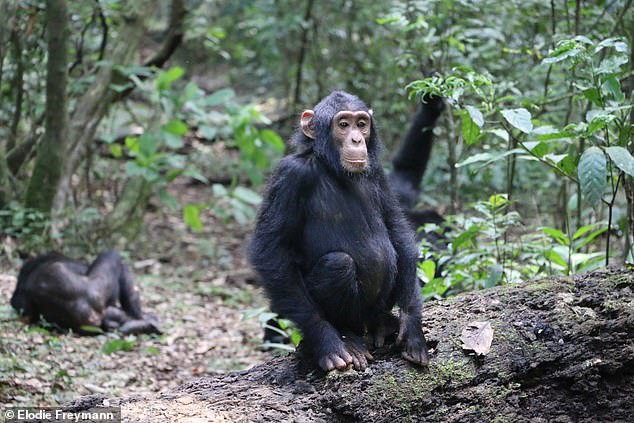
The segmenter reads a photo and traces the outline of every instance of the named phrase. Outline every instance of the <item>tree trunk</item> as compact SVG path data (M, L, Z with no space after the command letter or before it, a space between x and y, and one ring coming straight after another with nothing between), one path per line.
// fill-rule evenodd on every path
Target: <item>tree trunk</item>
M249 370L195 380L176 389L146 398L108 399L109 405L122 405L123 421L138 422L173 421L254 422L543 422L584 422L631 421L634 414L634 271L611 269L570 278L556 278L519 285L499 287L426 304L423 325L430 345L434 347L429 369L412 366L388 347L373 352L375 359L365 371L332 372L327 375L315 370L295 354L275 359ZM461 348L461 332L472 321L489 322L494 330L491 349L486 356L477 357ZM69 406L73 410L85 410L104 402L104 396L90 396L79 399Z
M50 213L62 173L66 155L65 149L68 132L67 99L66 91L67 81L68 51L67 47L68 35L68 18L65 0L47 0L46 6L47 14L47 38L48 50L46 92L45 130L44 138L38 147L34 170L26 194L25 206L34 208Z
M107 56L106 60L95 77L95 81L86 93L78 100L74 111L72 115L69 136L70 143L66 153L68 158L65 164L59 191L55 199L55 209L63 209L71 193L71 178L84 154L88 143L93 141L98 125L106 114L116 92L110 89L115 73L113 68L115 65L124 66L131 64L145 30L143 20L152 4L149 0L139 0L141 1L126 2L121 16L124 23L116 39L116 43L111 54Z

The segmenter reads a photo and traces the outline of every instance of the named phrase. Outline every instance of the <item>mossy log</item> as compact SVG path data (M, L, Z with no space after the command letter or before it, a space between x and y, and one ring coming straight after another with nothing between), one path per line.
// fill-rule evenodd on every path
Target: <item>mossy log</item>
M174 390L146 398L108 399L110 404L121 404L124 421L144 422L167 421L286 422L399 422L407 421L470 422L634 422L634 271L612 269L569 278L555 278L522 285L498 287L426 304L423 323L427 337L434 349L429 369L417 368L401 358L398 352L387 348L374 353L376 360L363 372L353 371L324 373L313 369L297 354L277 358L246 371L195 380ZM462 349L461 332L472 321L490 322L494 330L492 345L488 355L478 357ZM102 402L104 397L82 397L70 406L83 409Z

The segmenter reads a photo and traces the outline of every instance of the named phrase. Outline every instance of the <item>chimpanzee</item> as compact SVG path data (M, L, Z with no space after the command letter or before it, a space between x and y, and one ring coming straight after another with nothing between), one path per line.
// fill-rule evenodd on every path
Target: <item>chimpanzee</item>
M70 329L81 334L88 334L92 333L86 326L100 327L104 330L117 330L124 334L135 333L160 333L156 316L142 313L139 295L133 281L132 276L118 253L113 250L100 254L90 266L83 262L74 260L55 252L40 255L25 262L19 273L16 288L11 299L11 304L22 316L24 323L35 323L42 317L48 322L64 329Z
M292 140L300 151L283 159L269 181L265 199L259 210L255 230L249 248L250 261L261 277L263 285L271 301L271 309L294 321L303 333L305 342L319 366L325 370L344 369L350 366L362 370L372 358L362 338L367 331L376 346L382 346L386 338L398 331L397 343L403 344L403 357L422 366L430 361L421 325L421 301L416 276L417 247L411 230L388 184L379 160L380 141L372 113L358 97L336 90L310 110L305 110L301 115L299 128ZM398 319L390 312L396 303L401 308Z

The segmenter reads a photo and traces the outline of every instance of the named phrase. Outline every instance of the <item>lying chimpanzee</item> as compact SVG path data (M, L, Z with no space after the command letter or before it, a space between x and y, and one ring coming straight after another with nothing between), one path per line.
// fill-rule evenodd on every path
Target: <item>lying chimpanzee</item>
M142 313L139 295L133 281L132 276L118 253L114 251L101 253L90 266L85 263L68 258L58 253L49 253L38 256L25 262L19 273L16 288L11 299L11 305L21 314L25 323L36 323L42 317L48 322L64 329L69 329L82 334L95 333L87 327L99 327L104 330L117 330L124 334L135 333L160 333L156 316Z
M411 230L384 175L379 158L380 143L375 122L368 107L359 98L344 92L333 92L311 110L303 111L299 128L293 140L301 150L283 159L269 182L267 194L259 212L249 252L251 263L260 276L270 299L272 310L294 321L303 332L304 341L323 370L344 369L350 365L357 369L364 369L372 358L362 337L368 332L376 346L382 346L386 338L398 331L397 343L403 344L403 356L414 363L426 365L429 359L427 348L421 327L421 300L416 275L417 247ZM392 315L391 310L396 303L400 308L400 319Z

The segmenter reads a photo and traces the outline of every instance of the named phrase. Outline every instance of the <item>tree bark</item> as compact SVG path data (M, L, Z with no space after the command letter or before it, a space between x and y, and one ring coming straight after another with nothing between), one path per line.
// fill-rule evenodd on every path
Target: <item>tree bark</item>
M37 209L46 213L50 212L58 188L66 158L65 150L68 131L67 98L66 90L67 82L68 51L67 47L68 37L68 18L65 0L47 0L46 6L47 18L47 38L48 50L46 92L45 130L44 138L38 147L34 170L27 189L25 206Z
M148 397L109 399L109 404L122 406L123 421L138 422L172 421L281 422L585 422L630 421L634 415L634 271L610 269L571 278L555 278L514 286L498 287L427 304L424 311L423 325L430 345L434 347L429 368L423 369L411 365L388 347L373 352L375 359L365 371L332 372L325 376L295 354L274 359L249 370L195 380L176 389ZM487 355L478 357L462 349L460 337L464 328L472 321L490 322L494 330L491 348ZM68 406L73 410L85 410L103 402L104 396L82 397Z
M55 201L55 209L63 209L71 193L71 179L86 151L87 145L94 140L95 133L99 124L107 112L112 103L121 99L131 92L132 88L119 93L110 89L110 84L114 81L116 74L113 69L113 64L125 66L131 64L134 55L137 51L145 30L143 21L147 10L152 6L152 2L148 0L141 0L126 3L125 9L122 13L124 23L111 54L106 58L110 64L102 66L96 77L93 86L79 99L71 120L70 136L71 144L68 150L68 157L59 191ZM169 27L165 41L156 54L143 65L161 67L166 63L182 40L184 33L184 19L186 11L183 0L172 0L171 5Z

